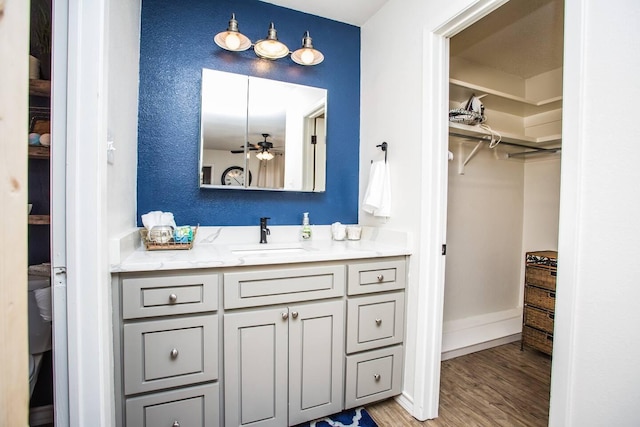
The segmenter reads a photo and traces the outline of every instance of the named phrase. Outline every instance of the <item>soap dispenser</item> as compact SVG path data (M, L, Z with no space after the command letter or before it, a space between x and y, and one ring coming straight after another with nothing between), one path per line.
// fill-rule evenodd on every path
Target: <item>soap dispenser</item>
M304 240L310 240L312 231L309 223L309 219L308 212L304 212L303 215L303 220L301 232L301 239Z

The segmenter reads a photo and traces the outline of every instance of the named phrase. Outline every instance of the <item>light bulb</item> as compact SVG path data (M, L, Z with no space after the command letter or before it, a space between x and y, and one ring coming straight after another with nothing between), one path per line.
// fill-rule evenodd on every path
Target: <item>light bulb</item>
M303 63L308 65L312 63L314 59L314 55L312 51L309 49L305 49L301 55L302 56L300 56Z
M235 34L231 32L228 32L226 38L225 37L225 42L228 48L232 50L234 50L238 49L240 45L240 41L239 37Z

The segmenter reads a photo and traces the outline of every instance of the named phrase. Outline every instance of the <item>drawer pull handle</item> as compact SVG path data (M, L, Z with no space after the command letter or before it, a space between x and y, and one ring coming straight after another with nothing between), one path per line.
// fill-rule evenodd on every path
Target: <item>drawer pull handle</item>
M179 353L177 349L175 348L173 348L170 353L170 355L172 359L176 359L178 357Z
M291 314L294 319L296 319L298 317L298 313L297 311L293 311Z
M382 319L378 319L380 318L376 319L375 318L375 322L377 326L380 326L382 322Z
M180 423L178 421L174 421L172 425L172 427L180 427Z
M376 382L380 381L380 374L374 374L374 379Z
M177 295L172 293L172 294L169 295L169 301L172 305L173 304L177 302Z
M384 279L384 275L380 274L378 276L377 274L377 278L376 276L378 282L382 282Z
M282 312L282 314L281 315L283 320L289 319L288 318L288 312Z

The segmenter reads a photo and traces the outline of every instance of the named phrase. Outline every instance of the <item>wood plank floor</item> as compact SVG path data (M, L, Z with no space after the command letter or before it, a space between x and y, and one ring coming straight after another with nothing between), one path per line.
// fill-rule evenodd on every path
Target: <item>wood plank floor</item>
M439 418L421 423L411 416L393 399L367 406L368 411L380 427L395 426L460 427L475 426L503 426L507 427L526 426L548 426L549 395L551 372L551 358L528 348L521 352L519 341L442 362Z

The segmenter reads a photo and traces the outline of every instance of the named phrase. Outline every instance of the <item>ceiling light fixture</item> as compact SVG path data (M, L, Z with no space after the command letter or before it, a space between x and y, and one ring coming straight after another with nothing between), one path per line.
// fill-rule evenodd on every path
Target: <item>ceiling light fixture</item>
M263 150L256 154L256 158L257 158L260 160L270 160L274 158L274 155L268 151L264 149Z
M277 33L273 22L271 22L265 39L257 41L253 46L254 51L258 57L273 60L283 58L290 54L292 60L298 64L305 66L317 65L324 60L324 55L319 51L313 47L311 38L307 30L303 36L302 43L302 47L294 52L290 52L287 46L278 40ZM239 32L238 22L235 18L235 13L232 13L227 30L219 33L214 38L215 43L220 47L226 50L233 51L244 51L252 47L252 43L249 38Z

